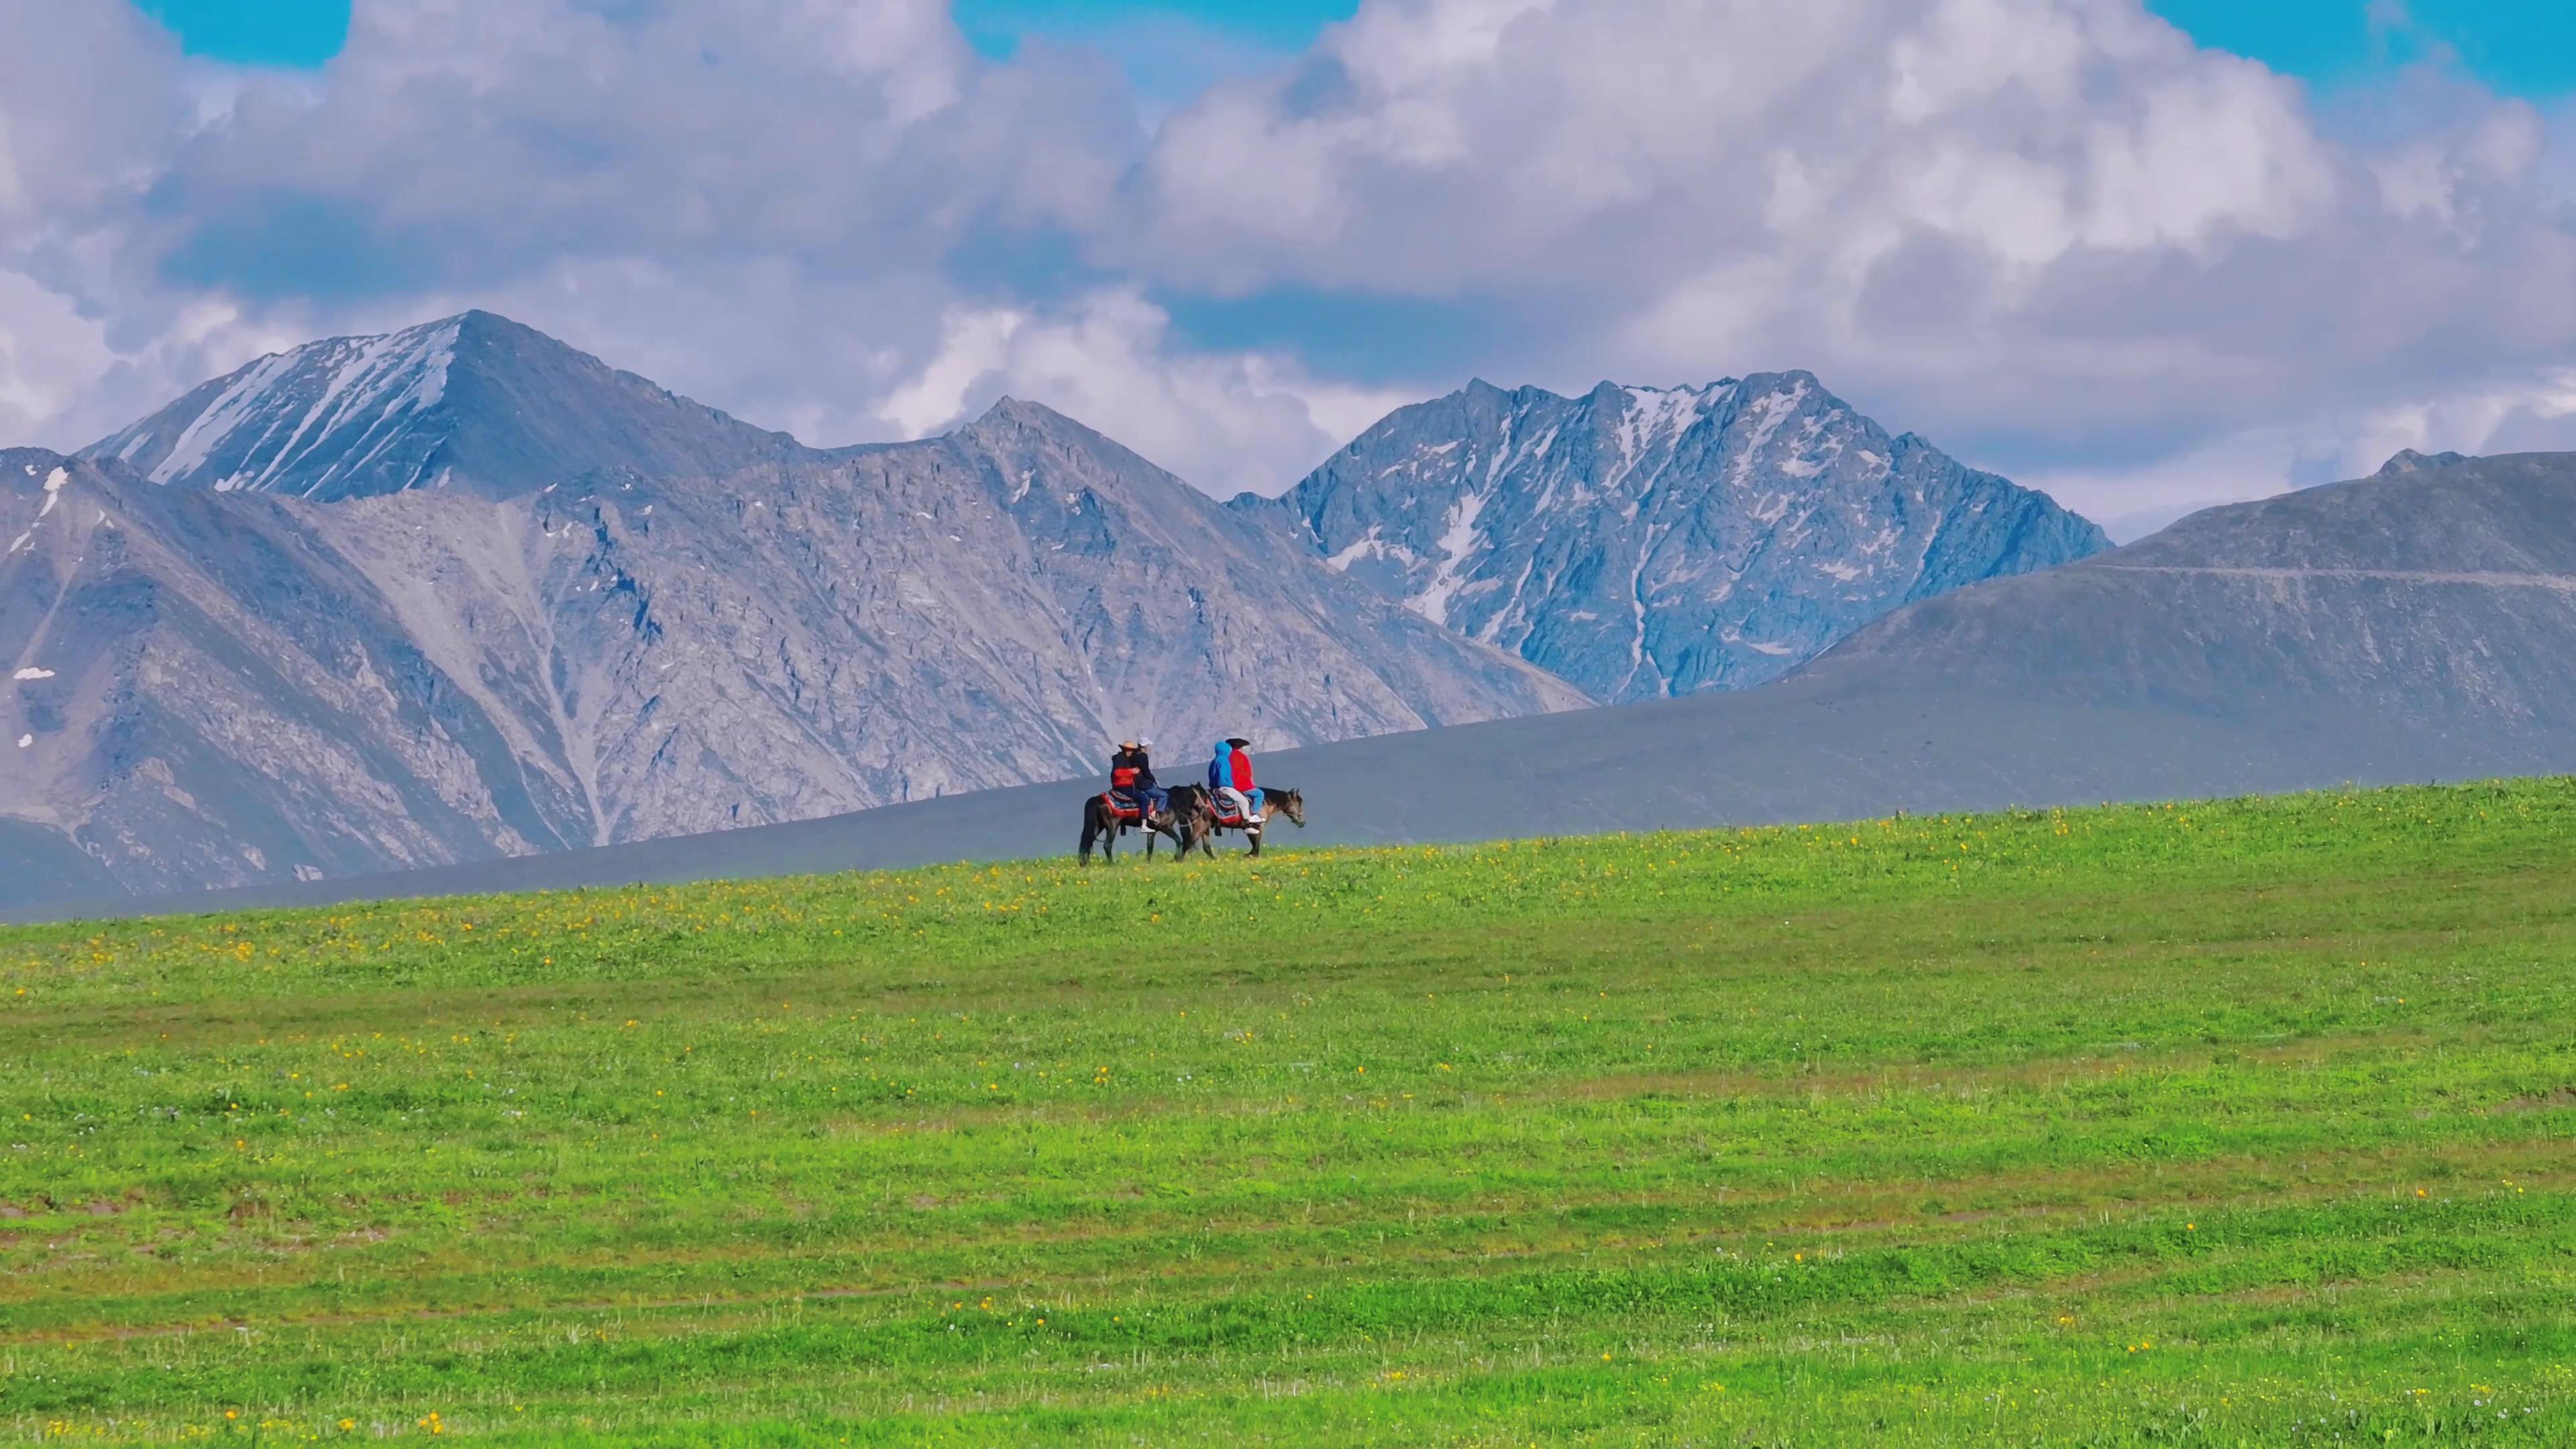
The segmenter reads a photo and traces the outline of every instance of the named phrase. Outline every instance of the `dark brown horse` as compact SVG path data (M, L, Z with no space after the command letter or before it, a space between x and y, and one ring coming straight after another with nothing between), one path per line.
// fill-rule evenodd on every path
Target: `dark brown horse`
M1223 832L1240 830L1247 836L1250 856L1260 856L1264 828L1270 818L1282 815L1302 830L1304 823L1301 791L1267 786L1263 791L1265 811L1263 817L1243 825L1219 824L1211 792L1201 786L1179 786L1172 789L1172 814L1179 826L1178 840L1184 859L1194 847L1212 859L1214 837Z
M1173 809L1147 819L1130 818L1113 810L1106 794L1094 794L1085 800L1079 850L1080 864L1088 865L1096 844L1104 861L1114 861L1116 841L1129 830L1146 831L1145 851L1148 859L1152 858L1157 837L1171 839L1184 856L1188 848L1177 798Z

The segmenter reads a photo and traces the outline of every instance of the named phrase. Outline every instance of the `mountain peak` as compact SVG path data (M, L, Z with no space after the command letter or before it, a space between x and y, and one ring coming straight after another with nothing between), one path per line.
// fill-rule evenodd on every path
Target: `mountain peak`
M1268 511L1329 565L1385 590L1430 621L1507 649L1608 702L1749 685L1776 678L1887 610L1947 588L2082 558L2108 546L2098 529L2039 494L1958 464L1927 445L1895 442L1802 369L1663 388L1602 383L1576 399L1531 386L1505 394L1477 380L1459 395L1392 413L1275 503L1239 503L1246 511Z
M87 458L115 458L155 482L174 486L284 493L325 501L427 488L461 488L496 496L521 494L604 467L628 467L662 476L707 476L796 449L796 443L676 395L510 318L476 309L380 335L337 337L272 354L198 388L160 412L82 451Z
M968 426L975 427L997 424L1011 424L1044 428L1073 423L1073 419L1043 404L1006 395L998 399Z
M2472 461L2469 457L2455 451L2447 451L2429 456L2409 447L2390 458L2374 476L2379 477L2392 477L2457 467Z

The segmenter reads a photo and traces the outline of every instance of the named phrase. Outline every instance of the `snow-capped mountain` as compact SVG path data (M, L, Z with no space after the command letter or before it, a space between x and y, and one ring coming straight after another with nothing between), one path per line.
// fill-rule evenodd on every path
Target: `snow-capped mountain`
M1530 387L1507 392L1484 383L1390 414L1278 500L1238 497L1233 508L1287 530L1330 564L1391 594L1425 619L1514 652L1608 702L1757 684L1783 675L1857 628L1906 603L1981 580L2071 562L2109 547L2101 530L2040 494L1961 466L1915 435L1892 437L1800 371L1661 390L1604 384L1577 399Z
M1240 731L1267 748L1585 705L1582 694L1518 658L1448 632L1292 549L1126 449L1044 408L1009 401L947 438L825 452L783 441L721 471L600 465L550 478L495 469L366 497L357 487L424 413L423 389L344 370L342 394L368 386L377 414L329 423L354 452L248 450L153 482L106 444L77 459L27 449L0 463L0 898L180 888L351 874L794 820L982 787L1098 773L1114 740L1152 734L1178 774L1215 738ZM516 413L477 408L447 414L443 444L463 458L544 435ZM457 346L436 409L526 379L525 348L495 363ZM1032 854L1068 843L1069 813L1028 824ZM347 359L424 353L369 343L336 354ZM565 417L597 416L598 393L573 392ZM557 430L553 468L569 469L579 440ZM633 456L632 433L599 441L599 456Z
M665 476L710 476L798 450L795 442L668 392L508 319L478 310L383 336L335 338L276 353L199 387L168 407L83 451L85 457L117 460L153 482L331 500L431 488L510 496L603 467L628 467Z

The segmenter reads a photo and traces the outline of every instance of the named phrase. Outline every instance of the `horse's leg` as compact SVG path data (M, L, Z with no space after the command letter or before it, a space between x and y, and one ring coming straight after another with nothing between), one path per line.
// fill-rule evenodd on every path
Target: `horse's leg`
M1098 833L1098 823L1095 810L1086 806L1078 850L1079 864L1085 866L1091 864L1091 857Z
M1257 827L1247 831L1250 857L1257 858L1261 855L1262 837L1262 831Z

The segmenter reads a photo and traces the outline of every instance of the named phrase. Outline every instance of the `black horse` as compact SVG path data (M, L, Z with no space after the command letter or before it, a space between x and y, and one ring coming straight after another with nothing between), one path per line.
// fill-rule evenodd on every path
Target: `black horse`
M1172 816L1179 825L1177 839L1184 859L1194 846L1211 859L1214 855L1212 839L1222 832L1240 830L1247 836L1250 856L1260 856L1264 827L1272 815L1283 815L1302 830L1304 824L1302 794L1296 789L1264 787L1265 814L1261 818L1242 825L1219 824L1211 792L1202 786L1178 786L1172 789Z
M1177 799L1174 808L1149 819L1129 818L1114 810L1106 793L1098 793L1087 798L1083 808L1083 823L1079 846L1080 863L1088 865L1096 845L1104 861L1114 861L1116 841L1128 831L1141 829L1146 832L1145 850L1148 860L1152 858L1157 837L1169 839L1186 855L1187 843L1182 830Z

